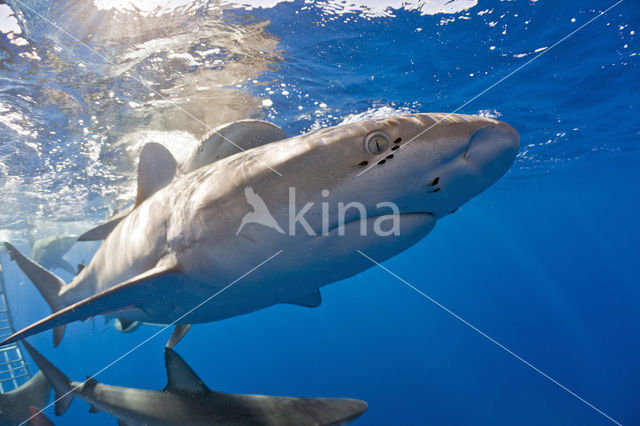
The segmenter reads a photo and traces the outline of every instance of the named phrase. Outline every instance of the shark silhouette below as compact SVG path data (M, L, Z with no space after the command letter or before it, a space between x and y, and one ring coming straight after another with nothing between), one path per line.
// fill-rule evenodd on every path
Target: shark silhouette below
M361 416L367 410L367 403L362 400L338 398L306 398L235 394L211 391L177 353L169 348L165 348L165 363L168 380L167 386L160 391L138 389L107 385L90 378L83 382L71 381L25 340L25 345L32 357L50 381L56 392L55 413L62 415L76 396L91 404L91 412L104 411L119 419L119 424L131 426L138 425L181 425L276 426L316 426L345 424Z

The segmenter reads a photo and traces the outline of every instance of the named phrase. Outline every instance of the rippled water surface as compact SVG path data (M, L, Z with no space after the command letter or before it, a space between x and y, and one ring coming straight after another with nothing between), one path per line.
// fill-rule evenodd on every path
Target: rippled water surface
M347 122L412 112L458 112L498 118L513 125L522 137L522 148L511 171L495 186L465 206L417 246L388 262L388 267L621 424L640 424L638 241L640 109L640 4L625 0L598 18L613 2L589 0L584 2L455 0L449 1L288 1L266 0L229 1L145 0L44 1L0 1L0 237L26 249L28 229L40 236L83 232L134 198L137 157L143 145L151 140L166 145L179 161L187 158L203 134L217 125L244 118L261 118L279 125L290 135ZM313 311L283 306L195 328L180 351L213 389L246 393L345 396L367 399L370 408L357 424L612 424L610 420L384 272L374 269L327 289L322 308ZM121 336L99 320L69 327L65 346L54 352L47 332L32 341L76 379L95 371L156 330L152 326ZM99 380L114 384L159 389L165 386L160 347L156 341L120 363ZM49 312L29 281L2 255L17 327L23 327ZM107 414L86 414L86 404L78 400L66 416L53 419L56 424L115 424ZM95 245L76 245L67 257L72 264L88 262Z

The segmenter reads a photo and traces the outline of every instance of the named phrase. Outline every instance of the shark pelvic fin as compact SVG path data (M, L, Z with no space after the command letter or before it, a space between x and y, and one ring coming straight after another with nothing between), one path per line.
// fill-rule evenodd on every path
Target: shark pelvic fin
M54 313L60 311L64 306L59 297L60 292L66 283L61 279L55 275L23 255L12 245L6 242L5 245L12 260L14 260L25 274L34 284L45 299ZM54 338L54 347L57 347L60 343L64 334L65 328L59 327L54 330L53 340Z
M320 290L316 289L309 293L291 300L284 303L291 304L305 307L314 308L321 306L322 300Z
M177 345L188 332L192 326L192 324L177 324L172 334L167 342L165 347L171 349Z
M54 423L41 411L37 407L29 406L30 415L29 426L54 426Z
M54 411L57 416L62 415L67 409L74 397L72 382L59 370L32 346L27 341L23 341L24 346L40 369L44 374L51 385L54 389L55 393L55 400Z
M167 373L168 383L164 390L165 392L186 393L208 393L210 391L198 376L174 350L170 348L165 348L165 364Z
M177 163L173 155L162 145L154 142L145 144L142 150L138 167L138 184L137 195L135 205L136 207L149 197L172 181L175 176L177 169Z
M62 326L70 322L86 319L93 316L119 311L140 306L130 301L143 301L153 287L155 279L180 270L174 261L169 261L160 264L150 270L101 292L64 308L47 317L42 319L15 333L1 342L0 346L23 339L27 337L58 326Z
M54 347L58 347L60 344L66 330L66 324L64 324L53 328L53 343Z

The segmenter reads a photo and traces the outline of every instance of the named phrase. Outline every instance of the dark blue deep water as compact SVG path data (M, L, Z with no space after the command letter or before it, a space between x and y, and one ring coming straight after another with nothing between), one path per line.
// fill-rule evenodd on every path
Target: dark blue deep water
M136 10L125 1L56 1L12 0L0 5L0 237L28 252L27 230L32 227L39 236L84 232L135 193L135 159L144 142L159 141L184 158L208 127L247 117L263 118L284 128L289 135L355 120L411 112L457 112L495 117L512 125L521 135L522 149L510 172L496 184L445 219L421 242L383 265L443 306L437 306L379 267L323 289L323 305L316 309L280 305L244 316L196 326L176 349L212 389L228 392L278 395L351 397L367 400L369 409L355 425L573 425L640 424L640 226L640 3L625 0L556 46L558 42L613 5L616 1L467 1L403 2L277 1L249 2L258 7L241 7L230 2L140 1ZM96 372L159 329L147 325L130 334L120 334L101 318L69 325L62 346L52 349L50 331L30 338L31 343L76 381ZM162 352L168 330L96 377L102 383L160 390L166 384ZM6 254L0 254L16 328L21 328L50 313L46 303ZM77 399L63 417L55 417L51 407L44 412L58 425L115 424L116 420L105 413L89 414L86 402ZM87 262L97 246L77 243L66 257L72 265ZM67 281L72 275L56 270Z

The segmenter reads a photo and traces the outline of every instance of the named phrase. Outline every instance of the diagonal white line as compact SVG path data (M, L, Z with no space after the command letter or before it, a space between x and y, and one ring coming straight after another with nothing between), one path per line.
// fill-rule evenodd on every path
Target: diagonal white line
M569 38L599 18L624 1L625 0L618 0L617 2L588 21L558 41L511 72L458 107L454 110L438 120L433 124L415 136L405 143L401 145L397 152L401 150L407 145L463 108L469 104L519 71ZM379 160L360 172L357 176L360 176L372 168L385 158L384 157Z
M168 102L191 118L195 120L210 130L214 132L233 145L241 151L246 152L253 158L267 167L279 176L283 176L282 174L251 153L244 149L228 138L209 126L197 117L187 111L175 102L168 98L158 91L153 88L148 86L142 79L130 73L129 76L148 90L159 96L163 100ZM86 48L105 62L117 68L117 65L94 49L84 43L61 27L38 12L31 7L20 0L14 0L19 4L33 13L79 44Z
M164 326L158 331L144 340L97 372L90 376L85 380L43 408L18 425L21 426L26 425L29 421L39 414L82 386L88 381L94 378L120 361L166 330L166 329L175 324L195 311L241 280L248 275L283 252L282 248L281 250L264 260L226 286L209 297L169 324Z
M494 339L481 330L464 319L402 278L394 273L384 266L361 251L357 250L361 255L390 274L410 288L470 328L496 345L500 348L538 373L576 398L609 420L617 425L622 426L619 422L615 420L604 412L593 405L533 365Z

